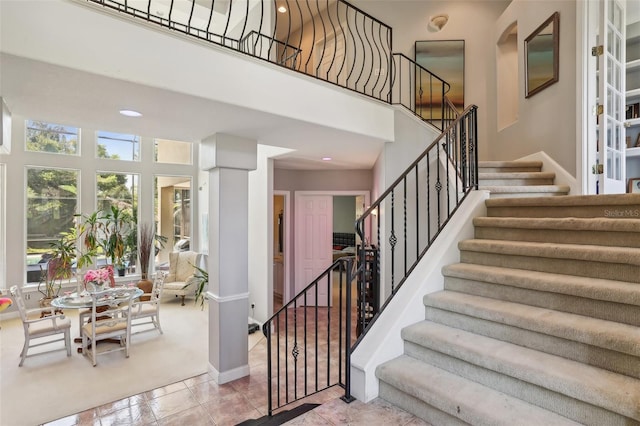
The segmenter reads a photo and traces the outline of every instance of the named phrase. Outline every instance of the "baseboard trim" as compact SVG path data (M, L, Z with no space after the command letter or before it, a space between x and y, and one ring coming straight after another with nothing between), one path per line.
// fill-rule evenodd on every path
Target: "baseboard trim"
M243 366L232 369L224 372L220 372L209 363L209 373L217 384L222 384L226 383L248 376L250 373L249 364Z

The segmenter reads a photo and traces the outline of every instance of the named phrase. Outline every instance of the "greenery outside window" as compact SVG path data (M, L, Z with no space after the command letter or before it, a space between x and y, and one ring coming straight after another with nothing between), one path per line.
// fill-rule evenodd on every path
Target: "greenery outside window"
M97 131L97 150L96 150L98 158L104 158L131 161L140 161L139 154L140 136L102 131Z
M78 144L79 138L79 128L75 127L32 120L26 120L26 142L25 146L27 151L53 153L71 155L79 155L79 148Z
M46 264L51 248L50 244L59 239L61 233L66 232L74 226L74 215L77 211L78 199L78 182L80 173L78 170L54 168L26 167L27 181L27 209L26 213L27 225L27 251L26 255L27 283L39 283L41 275L40 265Z
M110 172L97 173L97 210L110 211L112 204L121 209L125 210L135 218L137 217L138 203L138 196L139 178L138 174L125 174Z

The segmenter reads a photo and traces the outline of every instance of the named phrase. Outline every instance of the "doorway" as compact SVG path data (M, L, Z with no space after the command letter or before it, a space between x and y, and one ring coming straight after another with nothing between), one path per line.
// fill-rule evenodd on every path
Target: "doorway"
M354 245L358 244L357 237L355 233L355 221L369 203L370 196L369 191L297 191L295 195L295 255L291 288L291 296L295 295L332 264L334 259L333 246L334 220L334 205L336 201L339 205L344 202L352 203L348 214L353 216L349 219L338 218L338 222L345 222L344 230L352 234L355 241ZM318 295L319 300L331 300L332 296L328 294Z
M290 221L290 193L287 191L274 191L273 200L273 238L272 242L273 260L273 295L272 293L273 312L279 310L290 297L289 286L290 245L289 240L291 219Z

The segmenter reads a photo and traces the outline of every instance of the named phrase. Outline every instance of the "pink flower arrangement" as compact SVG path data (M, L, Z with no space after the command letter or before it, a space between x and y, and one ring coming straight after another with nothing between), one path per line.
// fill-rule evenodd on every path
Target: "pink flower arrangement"
M113 286L114 280L113 267L110 265L104 268L89 270L85 274L83 280L86 288L86 284L91 284L95 286L102 286L108 283Z

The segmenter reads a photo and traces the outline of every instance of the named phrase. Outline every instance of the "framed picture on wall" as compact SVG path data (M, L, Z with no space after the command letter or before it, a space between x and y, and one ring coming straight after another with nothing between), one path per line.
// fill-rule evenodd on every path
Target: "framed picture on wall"
M640 193L640 177L636 178L633 178L629 179L628 184L628 193Z
M444 84L446 95L460 113L464 111L464 51L465 45L464 40L435 40L431 41L415 41L415 62L430 73L416 71L416 81L416 111L423 119L441 119L441 102L443 86L439 81L444 80L451 88L447 88ZM432 78L428 73L434 74L438 78Z

